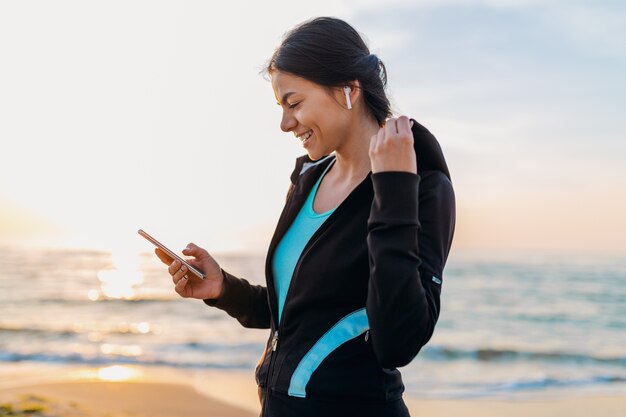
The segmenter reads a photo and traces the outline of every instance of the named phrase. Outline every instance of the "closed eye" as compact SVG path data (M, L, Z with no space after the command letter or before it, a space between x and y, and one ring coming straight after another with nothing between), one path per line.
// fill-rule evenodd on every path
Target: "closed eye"
M297 107L298 104L300 104L300 102L296 102L298 103L295 103L288 105L288 108L293 109L296 107Z

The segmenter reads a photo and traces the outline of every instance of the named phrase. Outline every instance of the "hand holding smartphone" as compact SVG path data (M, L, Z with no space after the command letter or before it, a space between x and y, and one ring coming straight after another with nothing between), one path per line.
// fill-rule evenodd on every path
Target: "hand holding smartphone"
M187 267L189 272L194 275L198 278L204 280L206 276L200 271L191 265L185 260L174 252L162 244L150 235L141 229L139 229L138 233L165 253L173 260L177 260Z

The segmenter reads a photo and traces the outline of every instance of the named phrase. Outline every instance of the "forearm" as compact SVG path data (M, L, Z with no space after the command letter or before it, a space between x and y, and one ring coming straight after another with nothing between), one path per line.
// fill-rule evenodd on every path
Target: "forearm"
M226 313L235 318L245 327L250 328L270 328L270 313L267 295L267 287L256 285L251 285L247 280L236 277L222 269L224 276L223 288L220 296L216 299L207 299L203 300L207 305L212 306L225 311Z

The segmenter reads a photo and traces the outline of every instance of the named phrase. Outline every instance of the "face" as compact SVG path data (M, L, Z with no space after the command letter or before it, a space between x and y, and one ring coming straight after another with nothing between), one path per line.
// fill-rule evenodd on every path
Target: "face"
M275 70L271 74L272 85L277 102L282 109L283 113L280 126L284 132L293 132L296 137L302 144L311 159L315 161L339 148L348 130L348 110L339 103L341 98L346 101L339 88L331 91L324 87L300 77Z

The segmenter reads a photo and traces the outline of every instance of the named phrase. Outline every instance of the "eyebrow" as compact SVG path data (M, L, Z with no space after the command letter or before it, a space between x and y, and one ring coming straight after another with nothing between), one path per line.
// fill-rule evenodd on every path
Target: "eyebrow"
M284 94L281 101L276 103L280 106L292 95L296 93L295 92L289 92L285 94Z

